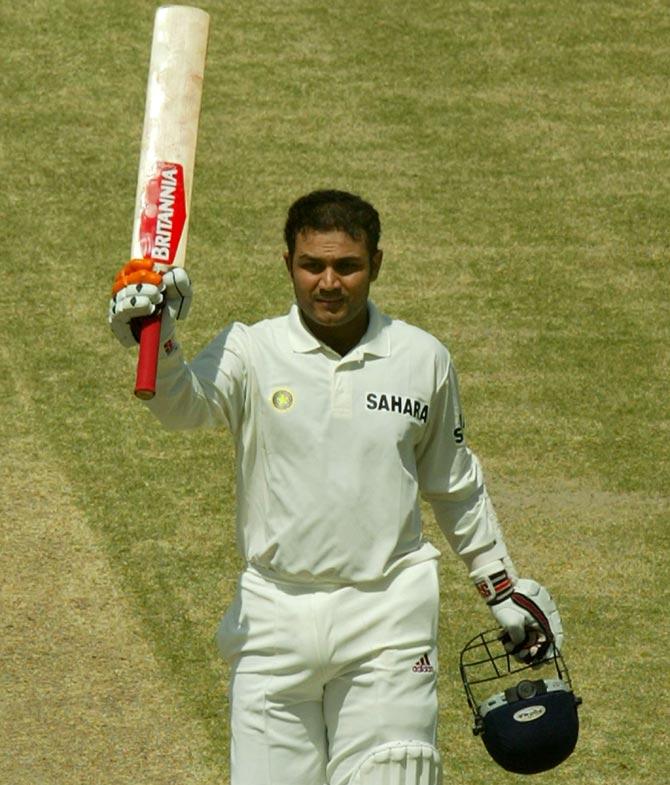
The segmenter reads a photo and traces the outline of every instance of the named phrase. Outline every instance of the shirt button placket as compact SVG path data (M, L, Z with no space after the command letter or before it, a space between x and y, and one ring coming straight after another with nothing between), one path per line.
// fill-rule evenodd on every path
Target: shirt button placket
M352 397L351 378L347 368L341 365L336 365L333 371L332 394L332 410L333 416L340 418L351 418L352 414Z

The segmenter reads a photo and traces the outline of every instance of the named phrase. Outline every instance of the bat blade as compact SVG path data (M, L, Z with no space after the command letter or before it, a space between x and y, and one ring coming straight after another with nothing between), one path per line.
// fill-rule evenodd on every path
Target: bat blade
M154 23L131 244L131 258L152 260L168 269L172 265L183 266L185 261L195 158L209 27L209 14L192 6L167 5L157 8ZM154 396L160 337L160 313L142 320L139 333L140 341L135 388L135 396L147 400Z

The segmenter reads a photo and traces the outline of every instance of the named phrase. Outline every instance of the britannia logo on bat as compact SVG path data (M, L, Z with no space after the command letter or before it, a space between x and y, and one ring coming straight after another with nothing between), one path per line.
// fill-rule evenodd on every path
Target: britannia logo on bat
M147 182L143 195L139 229L141 250L144 257L166 264L172 264L175 258L186 220L186 206L183 167L179 164L161 161L157 163L156 172Z

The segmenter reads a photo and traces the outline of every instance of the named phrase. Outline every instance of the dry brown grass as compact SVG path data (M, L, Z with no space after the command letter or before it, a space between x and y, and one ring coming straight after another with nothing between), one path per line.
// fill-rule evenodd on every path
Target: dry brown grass
M5 400L0 403L0 415L4 422L0 472L3 479L0 500L0 608L0 660L2 667L0 698L0 782L17 785L89 785L93 782L117 785L188 783L192 785L221 782L201 760L208 741L202 725L187 709L145 635L135 607L119 586L119 579L102 546L73 497L69 481L58 469L58 462L30 426L40 415L20 391L21 381L16 377L11 412Z

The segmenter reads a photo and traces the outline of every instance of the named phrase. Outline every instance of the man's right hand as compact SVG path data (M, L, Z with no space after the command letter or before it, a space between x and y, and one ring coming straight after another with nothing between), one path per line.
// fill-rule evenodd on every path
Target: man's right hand
M188 313L192 297L192 289L189 277L184 269L179 267L157 270L150 259L132 260L121 269L115 278L108 310L108 320L113 333L125 348L138 344L138 319L151 315L161 308L164 309L161 332L161 344L163 345L172 338L175 328L174 323L176 319L185 319Z

